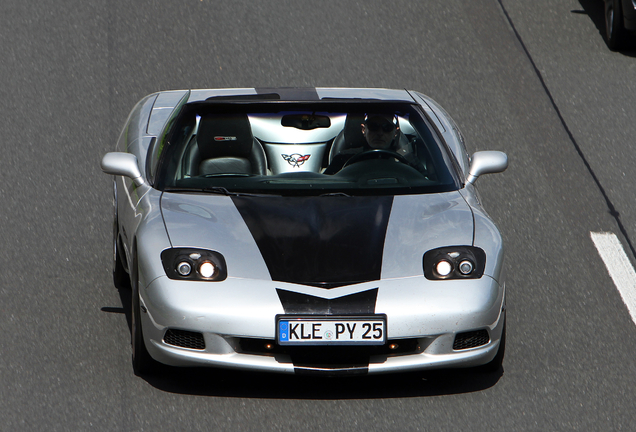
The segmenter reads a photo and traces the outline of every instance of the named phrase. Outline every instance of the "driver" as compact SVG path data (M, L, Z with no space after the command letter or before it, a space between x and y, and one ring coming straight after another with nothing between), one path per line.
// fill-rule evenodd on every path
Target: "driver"
M398 135L399 127L396 117L384 114L367 114L365 121L361 125L363 135L369 148L363 148L362 152L371 149L380 149L389 150L393 142Z
M363 146L346 149L342 151L335 156L324 174L334 174L344 167L348 160L357 154L375 149L381 149L395 152L403 156L410 152L405 148L400 148L399 143L399 123L396 115L383 113L367 113L364 121L361 125L361 132L365 139Z

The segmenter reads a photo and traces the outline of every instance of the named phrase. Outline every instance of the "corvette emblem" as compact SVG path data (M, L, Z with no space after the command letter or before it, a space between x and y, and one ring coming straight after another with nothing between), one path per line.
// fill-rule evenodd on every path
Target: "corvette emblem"
M216 141L236 141L237 139L237 137L233 136L215 136L214 139Z
M281 154L281 155L285 161L286 160L292 167L299 167L305 163L310 157L311 155L309 154L305 155L295 154L289 155Z

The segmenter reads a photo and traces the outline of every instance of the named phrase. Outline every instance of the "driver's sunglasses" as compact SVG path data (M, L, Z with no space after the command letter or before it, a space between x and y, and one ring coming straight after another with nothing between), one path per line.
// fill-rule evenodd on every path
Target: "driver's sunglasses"
M367 122L366 125L369 130L373 132L376 132L380 130L385 133L389 133L395 129L395 125L391 123L387 122L377 123L379 122Z

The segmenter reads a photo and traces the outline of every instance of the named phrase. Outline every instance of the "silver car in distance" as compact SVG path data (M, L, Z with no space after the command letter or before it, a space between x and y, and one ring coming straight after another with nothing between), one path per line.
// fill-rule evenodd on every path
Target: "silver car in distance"
M469 157L456 124L439 105L423 94L407 90L323 88L172 90L144 97L132 110L114 151L103 156L102 171L114 176L114 282L119 287L131 286L133 367L137 374L151 373L158 362L174 366L206 366L286 373L337 374L374 374L439 368L476 367L494 372L501 367L505 346L505 288L502 276L503 248L500 233L483 208L474 185L480 175L506 170L507 156L498 151L478 152Z

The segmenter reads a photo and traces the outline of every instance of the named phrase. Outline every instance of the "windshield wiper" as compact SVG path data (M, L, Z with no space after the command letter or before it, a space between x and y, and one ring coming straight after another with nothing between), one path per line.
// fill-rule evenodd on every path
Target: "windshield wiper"
M252 174L240 173L210 173L212 174L207 174L199 177L209 178L220 177L250 177L254 176Z
M237 196L241 195L241 193L233 192L229 191L227 188L219 186L216 186L212 187L207 187L202 189L202 191L211 193L222 194L228 196Z
M229 191L227 188L219 186L213 186L215 187L197 188L184 188L168 187L164 188L164 192L169 192L178 193L183 192L208 193L221 194L227 196L244 196L253 197L270 196L273 194L259 194L243 192L237 192Z
M333 196L351 197L352 196L348 194L343 192L333 192L331 193L326 193L319 195L320 197Z
M279 196L278 194L262 193L238 192L230 191L224 187L218 186L211 187L205 188L204 187L203 191L213 193L223 194L227 196L233 196L254 197L275 196Z

